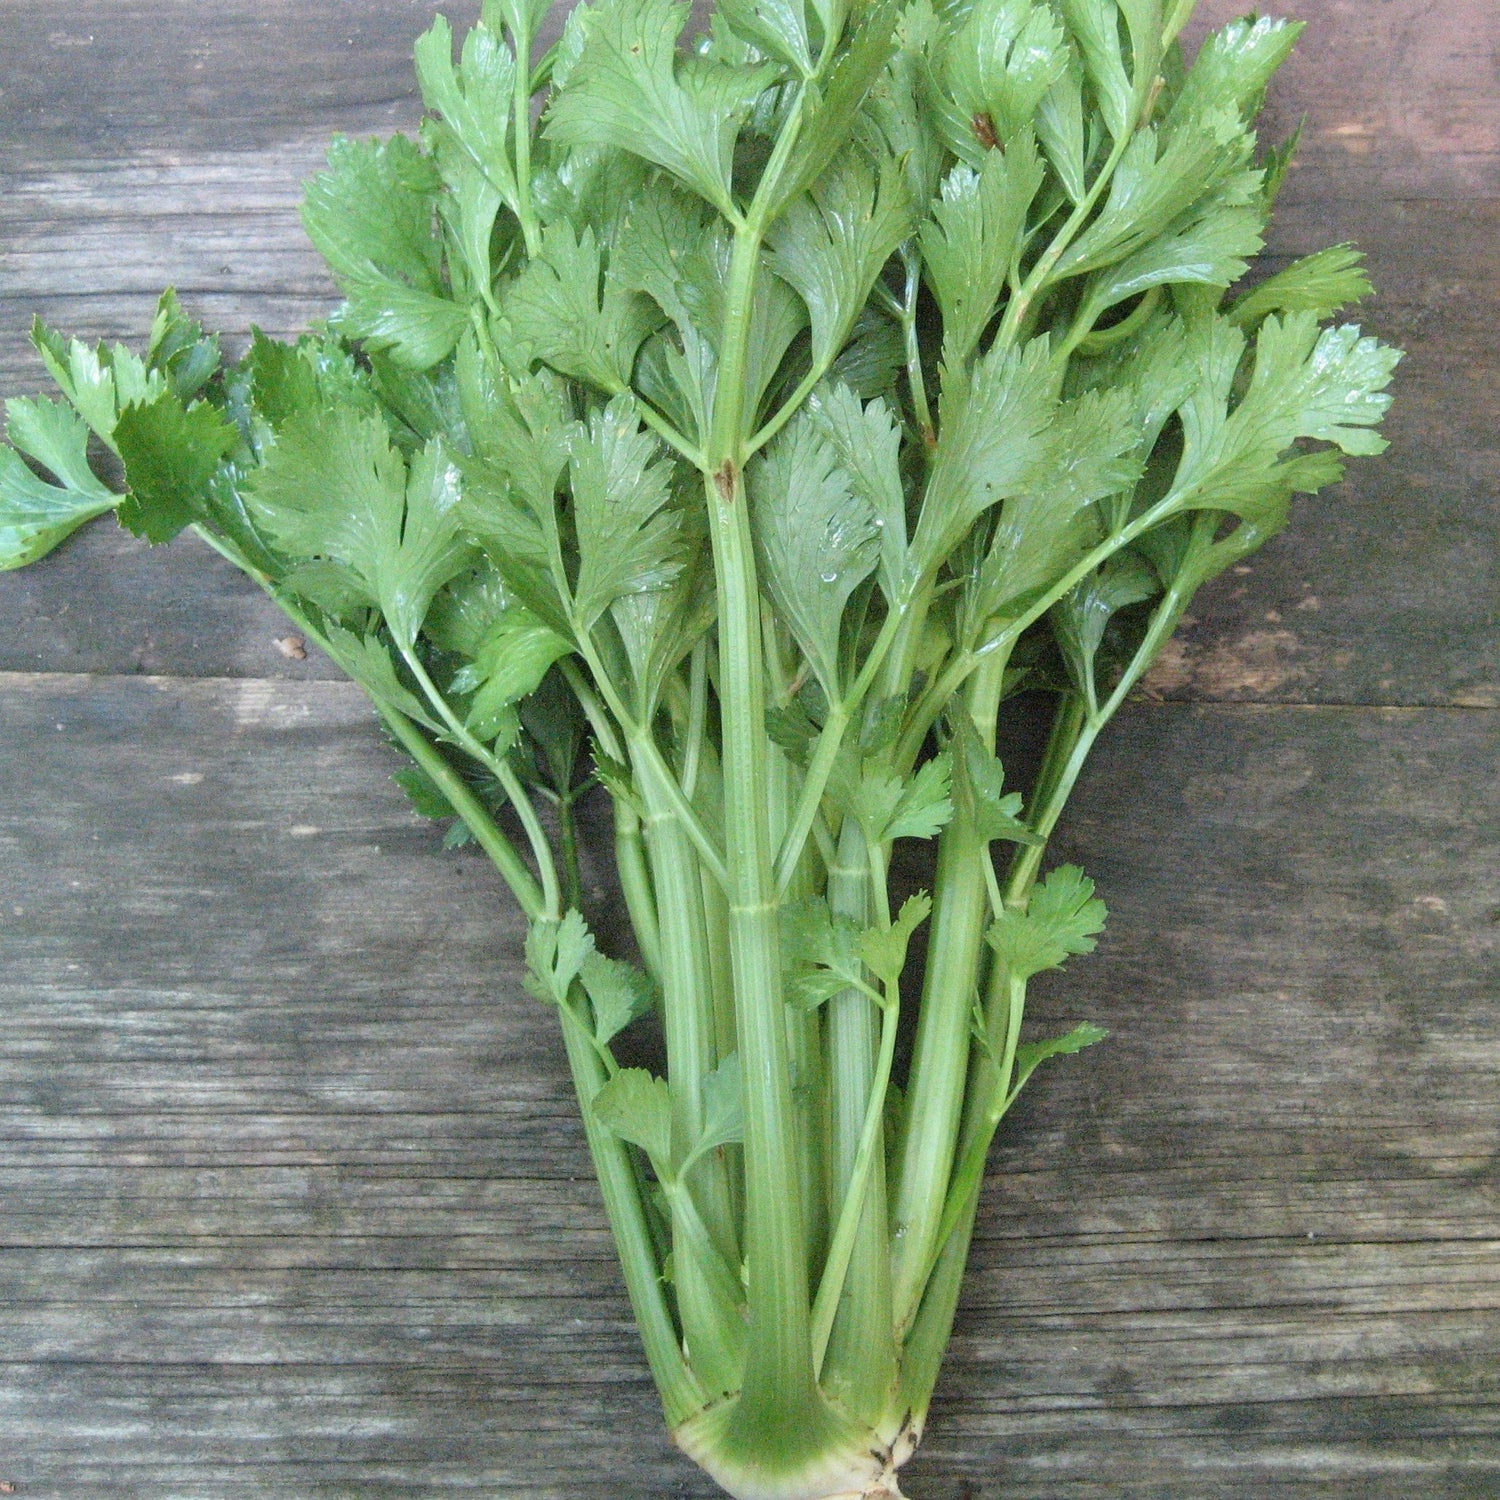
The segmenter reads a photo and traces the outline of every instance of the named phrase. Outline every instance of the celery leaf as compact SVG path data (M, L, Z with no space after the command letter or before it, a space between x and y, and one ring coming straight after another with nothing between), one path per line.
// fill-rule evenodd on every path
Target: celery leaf
M666 1081L640 1068L626 1068L619 1071L603 1085L593 1097L592 1108L597 1120L621 1139L645 1151L659 1179L671 1176L671 1095Z
M528 968L527 989L538 998L560 1004L568 1003L569 989L595 950L594 940L581 914L571 909L557 922L539 921L533 923L528 932L525 948Z
M703 1098L704 1108L702 1133L692 1148L692 1155L696 1157L721 1146L743 1141L745 1131L740 1053L735 1051L728 1054L703 1081Z
M925 269L943 315L943 359L951 366L967 358L975 348L1019 256L1028 209L1044 178L1033 135L1026 131L1007 152L988 151L978 172L960 162L945 178L931 219L922 226L920 242Z
M516 61L508 46L481 21L465 37L459 66L454 65L452 28L441 14L415 44L414 57L419 85L428 111L441 116L441 124L433 122L434 135L465 153L500 198L514 209L517 205L517 186L508 141Z
M925 572L945 560L983 511L1006 497L1026 492L1053 452L1049 433L1056 415L1058 374L1050 358L1049 340L1043 336L1018 349L994 349L976 361L971 373L951 366L945 370L941 409L941 433L932 458L929 480L913 542L914 557Z
M841 624L850 595L875 568L878 556L876 519L868 503L855 493L833 447L809 419L795 420L747 473L757 548L761 558L765 587L789 625L813 672L831 698L840 690L839 644Z
M432 227L440 181L434 167L406 138L399 135L382 144L336 139L329 151L329 169L309 182L302 212L304 227L331 269L347 300L335 323L343 330L417 368L428 368L450 353L469 321L468 309L448 297L442 276L441 245Z
M574 492L580 565L573 598L578 627L587 631L619 596L662 588L680 571L680 518L670 506L672 469L653 436L642 427L632 399L618 398L591 418L586 434L577 434L571 448L570 467Z
M954 799L960 815L974 828L978 838L985 843L1002 840L1038 847L1045 843L1021 818L1024 797L1018 792L1004 792L1004 768L1000 760L986 750L968 715L958 715L957 722L958 753L953 756L957 771L954 777Z
M459 533L457 510L460 493L457 473L440 441L431 443L413 457L410 468L391 444L384 423L343 406L300 412L288 422L249 485L250 509L280 547L292 556L327 558L344 564L360 580L382 612L399 649L412 647L434 593L473 560L473 546Z
M129 493L118 509L121 524L152 543L166 542L195 521L207 519L211 511L209 491L225 455L235 443L237 434L218 409L202 400L185 407L174 391L165 388L149 403L124 407L115 425L114 441L123 461Z
M1320 318L1331 316L1343 307L1371 295L1371 286L1363 268L1363 254L1349 244L1329 247L1294 262L1237 299L1228 307L1228 316L1240 329L1252 329L1271 313L1310 312Z
M112 495L106 497L63 486L53 486L36 475L14 449L0 446L0 570L19 568L43 557L86 522L113 508L119 498Z
M602 271L601 254L592 228L586 225L576 238L572 226L561 222L545 229L540 251L505 294L504 311L519 359L541 359L559 371L613 393L626 388L639 347L655 321L648 302Z
M862 404L852 388L839 380L822 384L809 399L808 413L815 427L832 445L837 461L847 475L854 493L869 506L879 537L880 586L888 601L896 601L906 578L907 546L906 504L900 465L901 432L884 400L878 398Z
M885 262L911 231L911 211L902 179L892 163L883 163L878 174L854 153L846 153L816 182L808 194L790 205L771 232L771 268L801 295L811 320L813 366L825 369L842 347Z
M926 893L918 893L906 899L894 920L886 927L873 927L865 930L860 939L860 955L870 970L887 985L893 986L897 984L905 967L908 947L915 930L930 915L932 900Z
M1068 956L1093 952L1096 936L1103 928L1106 915L1105 903L1094 897L1094 883L1074 865L1058 866L1033 888L1025 911L1009 908L991 924L987 937L997 959L1013 979L1023 981L1044 970L1061 967Z
M679 57L675 48L690 7L674 0L603 0L579 12L583 48L549 107L547 132L562 147L595 145L625 150L665 169L724 212L732 210L731 175L733 148L740 125L772 75L764 68L739 69L705 59Z
M1019 1091L1041 1063L1055 1057L1075 1054L1104 1040L1109 1034L1106 1030L1090 1023L1083 1023L1064 1034L1041 1042L1023 1043L1017 1047L1014 1060L1015 1074L1011 1090L1012 1094Z
M582 961L579 974L592 1006L595 1039L601 1046L606 1045L627 1026L651 1010L656 1000L656 991L649 977L634 965L591 951Z

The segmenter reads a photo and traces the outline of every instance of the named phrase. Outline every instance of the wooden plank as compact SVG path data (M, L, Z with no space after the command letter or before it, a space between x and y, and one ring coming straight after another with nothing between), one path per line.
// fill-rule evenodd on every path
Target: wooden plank
M1369 202L1395 199L1488 198L1500 193L1500 99L1493 82L1493 60L1500 45L1500 11L1488 0L1452 0L1438 6L1415 0L1290 0L1269 13L1290 15L1306 24L1297 49L1276 81L1266 124L1266 137L1288 136L1305 120L1301 169L1288 184L1288 197L1312 206L1336 198ZM1187 36L1190 40L1247 12L1244 0L1201 0Z
M1355 464L1349 483L1298 506L1290 530L1236 572L1212 584L1194 605L1191 622L1152 682L1153 692L1192 699L1479 705L1500 703L1500 438L1500 361L1489 321L1500 309L1500 205L1487 204L1342 206L1331 224L1322 211L1290 206L1278 224L1273 265L1337 237L1354 237L1367 247L1380 294L1361 315L1368 327L1407 347L1388 428L1392 449L1379 460ZM284 654L291 630L261 593L192 540L150 550L106 522L84 533L39 567L0 577L0 668L297 677L339 675L323 658L291 659ZM139 320L150 316L142 293Z
M1491 327L1500 310L1500 203L1293 203L1281 208L1273 234L1271 267L1330 242L1351 239L1365 248L1377 295L1353 315L1371 331L1407 350L1393 386L1395 402L1384 428L1391 448L1378 459L1353 463L1347 483L1296 505L1290 527L1243 566L1210 585L1193 604L1190 621L1152 677L1151 688L1164 696L1217 701L1250 700L1500 706L1500 355Z
M437 11L466 26L479 14L479 0L221 0L211 12L165 0L6 0L0 6L0 32L7 40L0 66L0 168L47 162L115 160L145 151L185 157L202 151L260 149L316 129L385 133L409 124L417 108L410 49Z
M461 26L478 14L477 0L228 0L215 6L209 23L198 9L161 0L3 0L0 22L7 44L0 62L0 168L114 159L152 152L174 154L265 147L306 135L306 128L383 131L407 122L414 107L410 44L439 8ZM1306 113L1308 161L1352 197L1482 197L1500 192L1500 107L1489 72L1500 37L1500 15L1487 0L1452 0L1441 8L1416 0L1302 0L1287 8L1308 24L1300 49L1282 78L1273 124L1285 131ZM1242 13L1242 0L1202 0L1189 39Z
M1500 704L1500 508L1496 496L1500 380L1492 328L1500 307L1500 209L1471 195L1490 191L1497 96L1483 86L1479 60L1500 13L1473 0L1431 16L1408 0L1376 6L1372 19L1332 0L1305 8L1310 32L1278 90L1271 134L1309 112L1308 148L1287 192L1272 242L1272 261L1348 237L1365 245L1381 295L1364 316L1372 329L1409 346L1390 427L1394 447L1380 463L1358 465L1349 485L1299 510L1291 532L1206 594L1151 690L1172 699L1464 704ZM0 394L45 383L24 335L33 311L90 337L140 336L161 283L174 281L201 317L241 341L253 322L284 335L306 325L335 295L295 218L300 186L334 127L387 129L413 114L404 53L430 7L324 3L315 7L229 7L222 36L264 35L263 46L230 56L176 5L70 7L14 7L16 44L2 63L19 82L0 83L0 143L23 155L0 160ZM0 668L336 678L324 659L286 657L290 631L260 593L191 542L153 553L104 523L77 538L42 568L0 578ZM109 48L125 58L100 96L112 134L105 154L89 154L105 116L48 114L47 99L75 94ZM141 41L159 35L192 50L180 33L189 24L207 54L185 73L169 47ZM158 134L176 113L197 123L171 154ZM323 95L306 82L304 67L329 71ZM1223 19L1237 7L1215 2L1196 23ZM1427 202L1386 202L1391 192L1422 192ZM332 53L312 35L342 37ZM94 35L89 48L54 39Z
M1500 704L1500 365L1491 323L1500 313L1500 206L1494 203L1342 205L1334 211L1292 204L1282 211L1273 241L1273 266L1337 238L1354 238L1366 247L1379 294L1359 315L1369 328L1407 347L1387 428L1392 447L1380 460L1354 464L1350 482L1298 506L1290 529L1241 569L1210 586L1195 604L1189 624L1151 681L1151 690L1168 698L1479 706ZM0 668L336 678L337 669L315 654L301 661L283 655L291 630L262 594L192 540L150 550L106 522L87 531L39 567L0 577ZM140 293L139 320L147 321L149 296ZM128 215L113 227L126 236Z
M0 912L8 913L0 990L0 1477L42 1496L501 1494L565 1499L713 1494L661 1436L586 1160L552 1018L519 990L519 925L481 861L447 853L404 807L368 711L348 686L17 675L0 678ZM1500 1076L1500 867L1494 858L1500 715L1139 704L1100 750L1057 849L1095 874L1113 917L1099 954L1037 988L1037 1035L1088 1017L1112 1029L1108 1043L1039 1077L998 1147L952 1356L912 1492L937 1498L1490 1495L1500 1472L1500 1211L1491 1108ZM603 883L605 829L594 828L590 884ZM633 1468L615 1470L623 1432Z

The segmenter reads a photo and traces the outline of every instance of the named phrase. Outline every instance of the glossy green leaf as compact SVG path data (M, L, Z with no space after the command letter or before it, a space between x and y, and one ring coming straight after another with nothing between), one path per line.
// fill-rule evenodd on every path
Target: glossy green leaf
M1034 887L1025 910L1007 909L990 927L987 940L1011 978L1023 981L1044 970L1061 967L1068 956L1092 953L1097 935L1103 928L1107 911L1102 901L1094 897L1094 883L1075 866L1065 865L1055 868Z
M210 517L210 490L222 462L238 435L217 408L201 400L185 407L174 391L164 390L148 403L124 407L115 425L114 441L124 465L128 494L118 511L121 524L153 544L168 541L191 523Z
M11 445L53 475L63 488L75 493L81 501L97 501L112 505L117 498L93 473L87 454L89 428L67 404L43 398L14 397L6 401L6 437Z
M887 985L893 986L898 983L906 964L907 952L912 936L931 911L932 901L925 893L918 893L906 899L896 916L888 927L867 929L861 936L860 955L870 970Z
M851 122L858 116L867 98L896 49L896 28L900 15L898 0L875 0L860 12L858 23L847 30L845 48L837 54L824 88L809 86L809 102L774 206L779 209L813 185L849 142Z
M924 572L945 560L982 512L1008 497L1026 493L1053 453L1049 433L1057 409L1059 372L1051 360L1048 340L1042 337L1019 349L995 349L979 359L969 373L951 366L945 369L940 414L941 429L912 545L913 555Z
M704 1112L702 1133L692 1148L692 1156L697 1157L719 1147L744 1141L745 1128L743 1106L743 1087L740 1054L736 1051L728 1054L703 1081Z
M905 496L900 464L901 433L887 404L879 398L863 404L848 384L833 381L817 388L807 407L813 425L828 442L855 495L868 506L879 540L879 566L881 587L888 601L896 601L907 579L907 534Z
M559 371L613 393L623 390L628 384L638 348L656 320L646 300L603 273L601 256L592 228L586 226L576 239L571 225L551 225L544 233L541 251L504 295L504 311L518 360L541 359Z
M814 66L810 50L807 15L803 0L722 0L720 13L735 32L768 56L776 57L804 78L812 75Z
M670 507L672 466L653 436L642 426L632 401L621 397L593 416L586 432L575 439L571 452L570 469L574 491L580 564L574 595L575 620L586 631L619 596L662 588L680 571L680 519Z
M944 179L939 202L934 205L932 218L923 225L919 243L927 276L943 316L943 357L950 369L966 359L976 346L1019 259L1027 213L1044 177L1030 130L1018 135L1007 152L988 151L978 172L960 163Z
M647 975L634 965L592 951L582 961L579 974L592 1006L595 1039L601 1046L606 1045L628 1026L651 1010L656 1001L656 991Z
M519 604L512 604L494 620L451 685L454 692L473 695L465 722L481 740L492 740L509 722L508 710L535 691L551 665L574 649L572 641L549 627Z
M286 425L248 487L251 512L283 551L296 557L330 559L348 566L381 610L399 649L412 646L434 594L474 559L472 546L459 530L459 475L440 442L430 443L407 464L392 445L383 423L342 406L296 414Z
M388 642L377 633L361 634L338 625L327 625L322 632L325 645L337 664L372 697L437 735L445 734L445 727L434 717L427 704L401 678L392 659Z
M593 937L580 913L570 908L558 922L538 921L531 924L525 944L528 969L527 988L540 999L558 1004L569 1004L569 990L596 951Z
M549 108L547 132L564 147L593 145L628 151L663 168L723 211L732 209L731 174L733 147L740 124L771 76L766 69L740 69L714 62L678 56L676 46L690 7L675 0L600 0L578 12L582 48Z
M519 199L509 138L516 64L512 51L482 22L472 28L464 39L460 62L454 66L452 28L445 17L436 17L430 30L419 38L413 51L417 75L425 106L442 120L436 137L465 154L499 198L515 208Z
M878 556L876 517L868 502L855 493L848 474L838 464L835 449L811 421L798 419L780 436L747 474L755 535L766 587L827 694L837 696L840 681L839 652L841 625L850 595L875 568Z
M398 135L381 144L337 138L329 149L329 169L309 181L302 213L304 226L337 279L347 301L337 320L340 329L416 368L428 368L450 353L468 323L468 310L448 298L442 277L441 244L433 229L440 180L434 167L406 138Z
M1092 711L1097 711L1096 680L1096 659L1110 621L1123 608L1152 599L1160 589L1157 576L1142 558L1130 552L1119 554L1100 569L1080 581L1052 611L1054 631L1070 677Z
M964 22L944 50L942 103L950 117L950 142L962 159L976 166L980 156L997 147L1009 152L1018 136L1031 133L1038 105L1069 68L1070 52L1062 23L1049 5L1028 0L975 0Z
M59 403L13 398L7 402L8 435L15 448L0 446L0 570L22 567L46 555L82 525L116 506L118 498L97 481L87 467L86 448L88 429L80 418ZM62 480L60 485L49 484L27 465L18 449L22 449Z
M1182 410L1184 448L1173 489L1186 505L1243 512L1282 491L1287 465L1298 465L1297 457L1283 458L1298 440L1328 441L1350 455L1382 452L1386 442L1374 430L1391 403L1386 389L1401 355L1351 325L1321 329L1314 313L1267 317L1255 342L1250 378L1241 398L1234 400L1234 384L1245 349L1244 334L1223 318L1208 319L1190 332L1190 353L1199 374L1195 388Z
M1073 1055L1106 1039L1109 1034L1106 1030L1090 1023L1082 1023L1068 1032L1045 1041L1020 1044L1015 1053L1015 1080L1012 1086L1013 1094L1022 1087L1041 1063L1056 1057Z
M953 755L955 767L953 796L959 817L972 826L977 837L984 843L1000 840L1036 847L1046 842L1035 834L1022 818L1023 796L1018 792L1006 792L1004 770L1000 760L985 749L970 718L960 714L956 720L955 736L958 743Z
M771 232L771 268L801 295L811 321L812 357L816 368L825 370L842 347L884 264L912 229L912 216L904 184L894 164L884 164L878 174L856 154L848 153L823 175L806 196L791 205Z
M1331 316L1347 305L1369 296L1372 288L1363 267L1363 255L1348 244L1329 247L1301 259L1263 281L1229 305L1229 317L1240 329L1253 330L1270 313L1311 313L1320 319Z

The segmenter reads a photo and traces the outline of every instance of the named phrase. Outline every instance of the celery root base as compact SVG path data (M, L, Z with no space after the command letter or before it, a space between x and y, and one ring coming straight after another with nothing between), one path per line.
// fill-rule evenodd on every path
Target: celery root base
M800 1454L790 1463L749 1454L729 1437L733 1400L702 1411L671 1433L674 1442L736 1500L905 1500L896 1473L916 1449L921 1432L909 1411L895 1414L870 1429L842 1420L832 1440Z

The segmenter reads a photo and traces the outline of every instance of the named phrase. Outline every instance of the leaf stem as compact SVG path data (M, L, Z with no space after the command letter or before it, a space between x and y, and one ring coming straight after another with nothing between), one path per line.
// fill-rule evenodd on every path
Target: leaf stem
M648 972L660 982L662 963L658 908L645 857L640 820L636 811L622 799L614 799L615 851L616 869L642 961Z
M459 774L416 725L391 706L375 698L375 707L393 734L438 787L496 867L528 919L537 920L545 914L546 903L543 891L512 845Z
M557 805L560 845L563 864L564 895L568 907L582 911L583 902L582 881L574 808L574 794L569 791L559 795Z
M1126 316L1104 330L1094 331L1094 326L1102 310L1093 311L1088 297L1083 300L1067 337L1054 355L1060 362L1077 350L1091 356L1134 335L1147 321L1161 300L1162 286L1150 287L1135 308Z
M936 1330L925 1325L937 1319L947 1328L958 1289L952 1283L954 1262L962 1272L989 1149L1002 1118L1015 1101L1026 1075L1013 1084L1011 1077L1023 1017L1026 985L997 964L992 972L984 1010L988 1029L993 1035L1003 1021L1004 1040L1000 1058L976 1058L966 1101L960 1156L922 1283L923 1300L915 1314L911 1343L921 1340L924 1347L937 1337ZM1034 830L1045 837L1051 834L1093 743L1180 619L1188 591L1179 577L1158 605L1152 624L1115 691L1097 712L1088 716L1080 699L1070 693L1058 710L1035 795L1036 807L1027 818ZM1019 848L1005 884L1004 901L1009 906L1021 905L1035 880L1044 850L1040 846Z
M665 1296L637 1176L623 1143L596 1118L592 1102L605 1081L606 1070L592 1044L592 1036L570 1004L560 1006L565 1047L589 1146L626 1282L630 1301L669 1426L678 1425L707 1405L707 1396L684 1359Z
M481 802L441 753L405 714L365 689L378 713L406 750L438 786L507 883L523 912L533 921L542 915L546 904L543 891L505 834L498 828ZM212 549L253 580L306 637L332 658L333 653L321 631L286 597L278 592L270 578L248 561L238 549L201 524L193 524L192 531Z
M821 1373L855 1245L855 1240L866 1206L884 1125L884 1114L898 1029L899 995L892 986L883 1000L879 1055L853 1165L819 1283L812 1314L813 1357L816 1369ZM870 1288L860 1286L857 1295L868 1296Z
M908 1086L907 1128L898 1150L899 1174L892 1202L895 1327L905 1330L919 1305L946 1197L960 1125L969 1054L970 1019L977 988L981 946L989 900L981 862L990 856L971 820L955 817L940 835L926 973ZM994 748L997 712L1006 663L1003 654L989 660L969 687L961 711L967 713L986 751Z
M1110 154L1087 191L1009 301L994 343L997 349L1007 349L1017 341L1037 298L1045 286L1054 268L1080 231L1112 177L1132 139L1132 132L1127 131L1114 143Z
M905 273L904 297L900 305L906 360L908 386L922 437L926 446L930 448L936 443L936 432L927 395L917 325L917 314L920 285L920 259L909 243L901 252Z
M689 711L680 783L685 797L691 802L696 790L707 720L707 642L699 641L693 649L690 666L689 691Z
M978 668L997 651L1006 657L1023 634L1088 574L1146 532L1179 510L1195 486L1190 483L1177 487L1088 552L1056 584L1018 616L1001 624L977 646L953 653L943 671L935 676L912 712L898 744L896 765L911 765L943 708Z
M531 48L532 38L512 32L515 60L512 104L514 121L518 215L529 259L538 256L541 246L540 225L534 208L531 175L532 122L530 105L532 92Z
M853 685L843 699L832 707L817 740L792 817L778 853L775 876L778 893L786 892L799 862L849 726L901 634L908 615L909 601L903 599L888 613Z
M704 1123L704 1085L716 1062L712 987L698 863L679 817L652 763L641 759L632 740L637 785L646 809L646 833L658 920L660 978L671 1104L671 1148L673 1161L684 1161L702 1135ZM690 1362L708 1388L723 1391L738 1386L744 1342L726 1338L725 1328L742 1327L735 1305L723 1304L722 1279L695 1248L695 1227L684 1220L685 1203L697 1217L700 1203L721 1254L733 1245L728 1188L719 1159L703 1164L694 1189L684 1184L669 1199L673 1215L677 1295Z
M813 1310L814 1361L824 1385L854 1416L872 1421L886 1402L896 1371L883 1148L875 1158L880 1135L896 1017L888 997L864 981L830 998L825 1006L829 1084L829 1188L837 1216ZM872 899L871 871L879 859L855 818L844 819L837 861L828 872L828 901L831 914L861 929L869 924ZM878 1040L874 1014L883 1013Z
M736 1023L744 1086L748 1349L743 1387L728 1421L727 1440L749 1452L760 1448L770 1432L787 1454L823 1440L811 1353L806 1223L782 984L775 883L771 864L760 602L743 475L746 361L764 226L775 183L790 153L804 90L757 189L750 211L734 234L720 341L720 369L712 417L705 488L719 609L719 679L722 725L728 912Z
M649 767L659 784L661 793L675 818L679 821L692 842L710 875L727 889L729 879L724 856L706 827L698 811L685 795L678 781L649 732L633 724L627 730L628 742L633 756Z
M622 386L616 394L631 394L638 413L660 438L696 469L703 471L706 461L703 451L678 430L670 421L647 400L628 386Z
M529 797L507 760L489 750L460 721L445 697L435 686L417 654L411 647L401 646L401 654L433 707L443 720L455 742L472 757L492 772L514 807L528 837L541 879L546 914L559 919L562 913L561 896L555 863L548 840Z
M675 774L662 755L651 732L625 706L599 659L589 636L574 626L578 647L603 695L610 712L619 725L632 755L642 758L660 782L661 790L692 840L710 873L723 884L727 879L724 857L696 809L684 793ZM564 675L571 685L584 682L576 667L564 662ZM618 741L612 751L606 743L606 753L619 758ZM588 715L589 704L579 695ZM590 691L589 698L597 704Z

